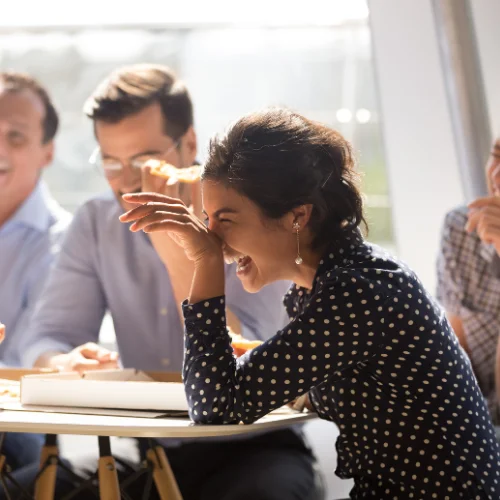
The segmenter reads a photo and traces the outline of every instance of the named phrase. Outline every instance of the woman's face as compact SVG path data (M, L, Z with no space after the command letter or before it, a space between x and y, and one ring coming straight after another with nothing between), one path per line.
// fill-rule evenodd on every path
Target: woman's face
M202 182L203 205L209 229L217 234L224 242L223 249L226 262L237 262L237 274L247 292L257 292L265 285L278 280L290 279L294 269L297 250L296 236L292 229L293 215L289 214L278 220L268 220L262 213L258 206L249 199L236 191L220 182L208 180Z

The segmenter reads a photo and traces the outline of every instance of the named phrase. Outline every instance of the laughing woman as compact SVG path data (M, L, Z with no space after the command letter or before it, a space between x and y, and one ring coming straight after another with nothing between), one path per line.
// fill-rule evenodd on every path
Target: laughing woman
M153 194L127 195L127 201L140 205L121 218L135 231L166 231L183 247L195 270L190 296L183 306L186 327L184 379L192 419L200 424L250 423L307 393L312 408L322 418L335 422L339 426L337 474L342 478L354 478L353 499L500 499L499 450L488 412L467 359L441 310L408 267L364 240L358 227L365 222L351 147L337 132L289 111L277 109L246 116L238 121L224 137L213 140L201 180L207 224L200 223L180 201ZM225 322L224 258L238 261L237 273L247 291L256 291L277 279L295 282L285 299L291 323L269 340L237 360L233 354Z

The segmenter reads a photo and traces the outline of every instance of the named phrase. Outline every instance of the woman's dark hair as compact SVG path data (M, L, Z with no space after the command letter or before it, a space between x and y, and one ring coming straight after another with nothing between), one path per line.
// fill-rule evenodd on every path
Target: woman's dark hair
M166 66L155 64L137 64L120 68L112 73L109 77L102 81L94 92L87 100L84 106L84 113L94 121L101 121L111 123L116 123L143 110L154 103L159 103L164 119L164 130L166 134L176 140L181 138L193 123L193 105L189 94L183 82L177 78L172 70Z
M342 238L362 223L367 227L364 217L362 196L358 188L359 179L351 146L338 132L286 109L277 108L251 114L239 119L224 136L215 138L210 142L208 159L201 178L221 181L253 201L269 219L278 219L293 209L304 204L313 204L313 209L309 223L313 236L312 246L316 249Z

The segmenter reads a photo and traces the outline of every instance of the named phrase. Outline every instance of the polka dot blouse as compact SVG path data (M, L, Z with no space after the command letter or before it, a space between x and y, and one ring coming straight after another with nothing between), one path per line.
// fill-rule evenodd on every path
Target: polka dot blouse
M337 424L341 432L336 444L338 455L337 476L354 479L352 499L500 499L500 452L486 407L468 361L440 308L427 293L413 272L377 247L364 242L358 233L353 233L345 241L330 248L321 261L311 291L293 286L284 299L291 319L289 325L259 347L237 359L233 356L225 320L225 298L219 297L195 304L184 303L186 334L184 380L192 419L198 423L250 423L307 392L318 415Z

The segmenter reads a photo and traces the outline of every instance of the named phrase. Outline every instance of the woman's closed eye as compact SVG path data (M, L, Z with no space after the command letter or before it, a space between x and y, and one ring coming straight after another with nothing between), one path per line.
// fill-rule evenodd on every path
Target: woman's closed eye
M230 223L228 224L235 222L229 219L222 218L218 219L220 218L216 219L219 224L223 223L225 224ZM205 227L209 227L210 221L209 217L208 216L203 219L203 223L207 226Z

